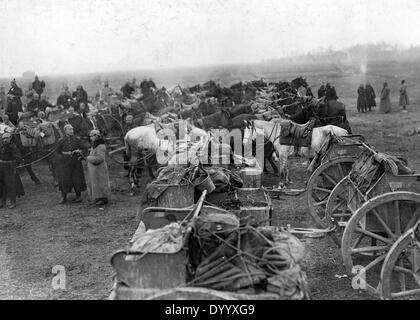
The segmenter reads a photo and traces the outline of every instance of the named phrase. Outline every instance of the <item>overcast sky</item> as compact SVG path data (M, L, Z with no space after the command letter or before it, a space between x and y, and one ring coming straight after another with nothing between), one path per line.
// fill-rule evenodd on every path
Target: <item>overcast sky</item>
M24 70L32 70L40 74L70 73L204 65L227 63L259 62L263 59L281 57L304 53L321 47L341 48L359 43L384 41L405 45L420 44L420 0L385 1L381 0L215 0L59 0L0 0L0 76L20 76Z

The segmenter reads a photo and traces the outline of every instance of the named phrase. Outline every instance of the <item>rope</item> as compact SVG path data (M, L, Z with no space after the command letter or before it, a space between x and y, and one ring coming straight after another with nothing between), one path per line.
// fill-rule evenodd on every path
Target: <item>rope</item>
M57 150L58 146L58 145L56 146L44 156L39 159L33 161L29 163L22 165L16 167L16 169L24 168L25 167L30 166L39 162L40 162L45 159L48 158ZM31 152L24 155L27 156L29 154L33 153L35 152ZM42 151L41 149L40 151ZM37 152L39 152L38 150Z

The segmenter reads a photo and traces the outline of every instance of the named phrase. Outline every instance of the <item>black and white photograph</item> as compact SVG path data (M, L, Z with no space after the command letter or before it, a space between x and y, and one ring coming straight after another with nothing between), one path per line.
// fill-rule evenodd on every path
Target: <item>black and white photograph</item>
M416 0L299 0L0 0L0 300L171 300L156 307L156 317L213 318L234 314L250 318L264 311L260 300L420 300L420 2ZM195 304L191 300L212 300L212 304Z

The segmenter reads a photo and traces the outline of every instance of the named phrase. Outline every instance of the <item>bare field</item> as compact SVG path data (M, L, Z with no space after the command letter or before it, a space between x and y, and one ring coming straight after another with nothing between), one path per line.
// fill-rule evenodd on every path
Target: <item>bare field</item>
M125 247L137 227L138 221L136 217L140 196L130 197L127 192L117 193L110 205L103 210L90 206L86 200L81 204L59 205L59 194L52 184L52 180L45 164L39 164L34 168L44 184L35 187L25 172L22 179L25 187L26 195L18 200L18 207L14 210L1 209L0 214L0 299L102 299L107 297L112 287L113 273L109 260L114 251ZM365 78L359 74L345 74L332 70L322 73L313 74L302 71L298 73L279 73L277 78L289 80L299 74L306 75L309 83L312 84L314 93L319 85L319 79L327 79L336 86L338 94L347 107L349 120L354 133L364 135L368 143L374 146L380 151L406 157L412 169L420 170L420 136L407 137L403 134L410 128L420 127L419 97L420 93L419 70L391 64L380 66L368 72L367 77L378 93L384 79L390 83L393 106L393 113L382 115L375 111L363 114L357 113L355 108L357 87ZM354 291L351 287L351 274L348 279L339 277L345 273L340 252L332 240L328 238L306 240L307 255L303 266L308 276L313 299L372 299L363 292ZM303 195L299 197L283 197L279 200L273 200L276 215L281 225L290 224L294 226L315 226L309 217ZM397 106L399 83L404 77L407 81L411 103L408 114L402 114ZM291 187L296 188L303 187L305 178L305 170L302 159L293 159L291 177L294 183ZM66 290L53 290L51 285L54 275L51 269L56 265L64 265L66 272ZM111 181L114 186L127 187L127 183L122 173L123 169L110 161L111 167ZM263 179L264 184L268 186L275 184L277 177L266 175Z

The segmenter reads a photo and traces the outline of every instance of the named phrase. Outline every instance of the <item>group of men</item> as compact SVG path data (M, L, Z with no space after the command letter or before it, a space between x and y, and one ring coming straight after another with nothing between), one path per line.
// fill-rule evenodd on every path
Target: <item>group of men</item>
M364 113L368 111L372 111L372 107L373 109L376 105L375 101L376 95L374 90L370 83L366 83L366 85L360 84L357 91L358 95L357 104L357 108L358 112L360 112Z
M44 93L45 82L36 77L34 81L24 95L14 78L11 82L11 87L6 95L6 99L0 119L0 129L1 133L0 144L0 208L6 206L12 210L16 205L16 197L24 195L23 186L21 182L18 167L25 167L27 163L23 160L28 150L23 149L19 134L15 134L15 130L21 120L34 117L41 123L48 111L65 109L73 111L85 112L88 101L87 92L80 85L71 95L67 86L64 86L55 106L48 102ZM72 125L68 124L64 128L64 136L56 144L54 148L55 151L51 158L54 165L53 172L58 181L57 185L62 195L61 203L67 203L67 194L74 190L76 194L75 202L81 202L81 192L87 189L84 171L81 160L86 160L90 182L90 194L95 204L101 206L107 203L110 192L108 173L105 156L105 143L99 130L92 130L89 135L91 146L90 152L88 155L88 144L75 136ZM35 182L40 183L35 175ZM3 86L0 93L4 93Z

